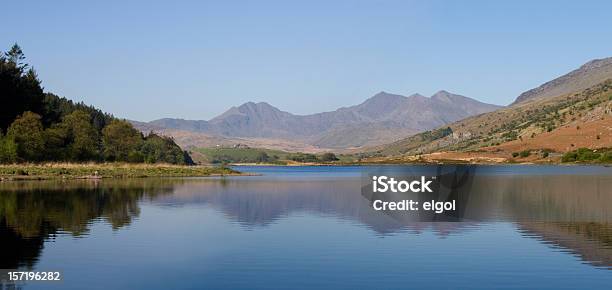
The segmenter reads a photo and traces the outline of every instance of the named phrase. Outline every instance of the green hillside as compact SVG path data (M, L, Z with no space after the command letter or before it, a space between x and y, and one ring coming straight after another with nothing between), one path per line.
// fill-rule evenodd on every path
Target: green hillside
M192 150L202 154L203 158L201 158L197 161L208 163L264 163L262 162L273 163L282 160L286 160L291 153L277 150L254 148L227 148L224 147L220 148L199 148Z
M199 148L193 149L193 156L195 160L204 163L256 163L279 164L286 164L290 162L309 163L349 162L353 161L351 157L342 155L338 156L332 153L314 154L297 152L299 153L294 153L278 150L259 148L243 148L221 147L215 148Z

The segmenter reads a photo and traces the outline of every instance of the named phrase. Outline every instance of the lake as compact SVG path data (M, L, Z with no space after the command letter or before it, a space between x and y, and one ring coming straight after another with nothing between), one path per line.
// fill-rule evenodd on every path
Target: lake
M371 202L361 194L364 172L395 167L254 167L237 167L237 169L262 175L211 178L96 180L9 182L0 183L0 239L2 243L0 269L62 272L62 282L30 282L17 284L25 289L394 289L482 289L505 288L557 289L612 289L612 168L591 166L480 166L476 168L470 194L470 217L456 221L427 222L406 220L392 214L373 210Z

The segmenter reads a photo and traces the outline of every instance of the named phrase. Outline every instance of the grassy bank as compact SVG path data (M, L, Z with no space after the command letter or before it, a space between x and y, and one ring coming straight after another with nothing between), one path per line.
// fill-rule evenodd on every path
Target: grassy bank
M218 167L196 166L187 166L164 164L141 164L119 163L88 163L84 164L70 163L46 163L42 164L16 164L0 165L0 180L32 180L62 178L67 179L79 179L88 178L92 179L103 178L130 178L153 177L191 177L208 176L231 175L238 175L241 173L230 168Z

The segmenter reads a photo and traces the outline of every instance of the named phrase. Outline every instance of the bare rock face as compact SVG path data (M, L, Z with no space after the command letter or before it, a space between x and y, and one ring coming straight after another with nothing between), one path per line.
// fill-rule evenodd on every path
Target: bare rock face
M160 119L148 123L151 127L195 132L226 137L253 138L271 138L298 141L324 148L347 148L387 143L415 133L433 128L474 115L497 110L499 106L483 103L469 98L444 91L440 91L429 98L416 94L407 97L383 92L377 94L358 105L338 109L334 111L307 115L296 115L282 111L265 102L255 103L249 102L237 107L233 107L222 114L208 121L200 120ZM147 123L140 123L142 128Z
M567 94L578 92L603 82L608 79L612 78L612 57L607 58L592 60L583 65L579 68L564 75L543 84L536 88L527 91L518 96L512 105L522 103L530 100L554 97Z

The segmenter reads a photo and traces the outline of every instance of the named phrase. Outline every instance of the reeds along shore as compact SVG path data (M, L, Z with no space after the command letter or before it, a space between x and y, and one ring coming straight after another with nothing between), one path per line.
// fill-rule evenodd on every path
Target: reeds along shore
M69 179L89 179L112 178L166 177L186 177L209 176L234 175L239 175L239 172L227 167L195 166L188 166L167 164L99 163L28 163L24 164L6 164L0 165L0 180L32 180L62 178Z

